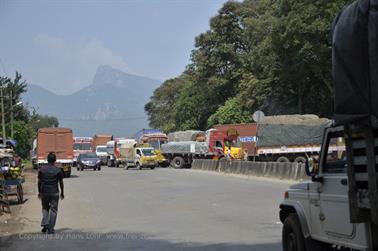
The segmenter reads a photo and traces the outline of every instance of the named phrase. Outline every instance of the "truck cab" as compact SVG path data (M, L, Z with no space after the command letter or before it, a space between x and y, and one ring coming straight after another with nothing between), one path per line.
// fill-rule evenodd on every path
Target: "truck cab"
M306 171L312 180L302 183L293 185L286 191L284 200L280 206L280 219L283 224L283 250L326 250L330 247L349 248L355 250L376 250L370 248L373 236L370 224L363 222L352 222L350 219L350 211L348 177L348 166L345 142L345 137L344 126L338 126L325 129L321 151L318 159L309 158L306 165Z
M126 159L126 164L125 169L127 169L130 167L135 167L138 169L147 168L154 169L157 165L158 167L158 158L155 152L155 149L151 147L147 146L146 146L142 145L135 145L134 147L130 148L129 154L127 154Z
M214 157L217 158L229 157L231 159L244 159L244 153L240 144L239 137L235 134L231 135L222 131L215 129L211 129L206 132L206 140L209 145L209 152L214 153Z
M100 158L101 162L102 165L106 165L107 163L107 149L106 145L97 145L96 148L95 152L98 157Z
M164 167L168 167L169 163L162 153L161 148L162 145L167 143L168 142L168 138L166 134L161 132L157 132L155 133L145 134L141 136L138 143L147 144L149 144L153 149L154 147L155 153L156 153L159 166Z

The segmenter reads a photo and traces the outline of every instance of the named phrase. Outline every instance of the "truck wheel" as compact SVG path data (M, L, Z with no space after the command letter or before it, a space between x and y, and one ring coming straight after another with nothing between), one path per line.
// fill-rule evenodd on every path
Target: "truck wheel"
M107 161L107 165L108 167L112 167L112 160L111 162L110 157Z
M294 162L297 163L306 163L306 158L301 156L299 156L295 158Z
M276 161L277 162L284 162L282 163L286 162L290 162L290 161L287 157L283 156L279 157Z
M180 156L175 156L177 157L174 157L171 163L172 167L178 169L180 169L184 167L185 163L184 159Z
M283 247L283 251L306 251L304 238L299 221L298 216L294 213L292 213L286 218L284 222L282 235Z

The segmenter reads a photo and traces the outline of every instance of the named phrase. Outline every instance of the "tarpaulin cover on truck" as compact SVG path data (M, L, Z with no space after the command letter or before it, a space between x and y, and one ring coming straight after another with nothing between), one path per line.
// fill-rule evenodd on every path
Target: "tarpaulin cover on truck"
M187 153L204 154L208 152L209 151L209 147L207 143L203 142L187 141L183 141L185 142L171 142L162 145L162 152L165 153Z
M174 142L189 141L196 141L198 137L199 138L204 139L205 137L205 132L201 131L193 130L188 130L186 131L181 131L170 133L168 135L168 140L169 142L176 141Z
M355 121L367 118L371 115L378 117L378 11L378 0L365 0L363 1L357 1L345 8L334 20L332 42L333 40L333 69L334 91L335 95L334 104L335 122L338 124Z
M324 131L326 127L330 126L332 122L328 119L323 118L319 118L315 115L285 115L281 116L273 116L265 117L257 126L257 147L276 146L306 145L321 144Z

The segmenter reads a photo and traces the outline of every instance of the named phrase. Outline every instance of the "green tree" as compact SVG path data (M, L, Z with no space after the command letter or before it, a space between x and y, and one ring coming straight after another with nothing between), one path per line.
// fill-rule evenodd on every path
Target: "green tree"
M161 86L154 91L153 95L150 100L145 106L145 110L149 118L151 127L156 128L162 129L164 131L169 132L173 131L177 129L177 124L175 120L176 113L173 107L180 94L182 87L190 83L190 79L188 75L184 73L179 77L165 81Z
M27 158L31 149L32 142L36 135L31 125L23 121L16 121L14 124L14 139L15 139L17 143L15 151L18 154L23 158Z
M226 101L224 105L219 108L214 114L209 117L208 122L208 126L209 128L217 124L222 124L247 123L251 122L251 114L243 109L239 99L235 97Z
M169 105L161 105L153 106L152 104L166 104L163 95L155 93L146 107L151 123L169 131L181 129L205 129L210 125L224 121L244 121L238 116L249 117L256 110L262 110L269 115L300 113L312 113L322 116L330 116L332 112L331 43L331 24L333 19L341 9L353 0L337 0L333 1L317 0L246 0L242 2L227 2L210 21L210 29L196 37L190 63L185 72L191 81L183 83L177 91L174 99L169 99ZM221 117L225 114L236 112L235 118L231 116ZM163 116L163 114L169 114L169 119Z
M57 118L53 116L43 115L38 114L35 110L33 110L30 116L30 118L29 123L34 132L37 132L39 128L58 127L59 127L59 122Z

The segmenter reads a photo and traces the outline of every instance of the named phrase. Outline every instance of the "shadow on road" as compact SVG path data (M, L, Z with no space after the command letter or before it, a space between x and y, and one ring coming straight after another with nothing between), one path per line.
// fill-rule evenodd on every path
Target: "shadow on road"
M163 251L170 250L190 250L213 251L241 251L245 250L252 251L277 251L281 250L281 243L255 244L238 244L230 243L208 244L185 242L181 242L177 243L159 239L153 236L142 233L120 232L97 233L95 232L83 232L73 231L69 229L57 229L55 235L48 235L40 233L32 233L16 234L0 237L0 247L4 250L10 251L17 250L52 250L52 246L54 251L61 250L150 250L159 250Z

